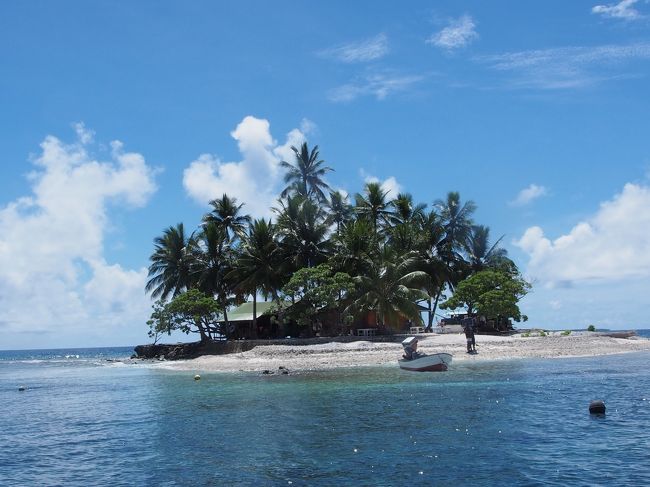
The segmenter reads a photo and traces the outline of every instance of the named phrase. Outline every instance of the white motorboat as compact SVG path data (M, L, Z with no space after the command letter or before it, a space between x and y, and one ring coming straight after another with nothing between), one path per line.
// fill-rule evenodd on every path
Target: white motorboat
M418 338L413 336L405 339L401 342L405 352L402 359L397 360L401 369L412 371L446 371L451 363L452 359L452 355L447 353L437 353L428 355L417 352Z
M422 372L427 371L446 371L451 364L452 360L452 355L448 353L436 353L429 355L421 355L414 359L409 360L403 359L398 360L400 368L405 370Z

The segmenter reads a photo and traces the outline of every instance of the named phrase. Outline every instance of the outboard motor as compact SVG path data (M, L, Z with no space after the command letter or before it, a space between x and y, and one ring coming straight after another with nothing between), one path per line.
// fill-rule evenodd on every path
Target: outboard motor
M418 341L416 337L408 337L402 341L402 345L404 350L404 354L403 357L408 360L414 359L417 353L415 350L415 346Z

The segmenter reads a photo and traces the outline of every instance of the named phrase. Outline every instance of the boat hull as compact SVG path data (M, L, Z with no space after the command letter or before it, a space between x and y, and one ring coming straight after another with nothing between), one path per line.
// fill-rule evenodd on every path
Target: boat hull
M447 353L435 353L437 354L426 355L413 360L406 360L402 359L398 360L399 366L404 370L421 372L434 371L446 371L451 363L452 361L452 355Z

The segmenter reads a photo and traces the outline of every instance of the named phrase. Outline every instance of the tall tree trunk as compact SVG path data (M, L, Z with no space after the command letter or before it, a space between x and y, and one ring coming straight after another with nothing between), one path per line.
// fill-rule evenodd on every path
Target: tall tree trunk
M253 327L256 332L257 328L257 318L256 309L257 305L256 294L256 290L253 294Z
M225 303L224 304L224 312L225 330L225 334L227 337L228 331L230 328L230 326L228 318L227 311Z
M434 303L432 312L432 316L435 317L435 313L437 309L438 303L442 293L443 289L443 287L440 287L436 295Z

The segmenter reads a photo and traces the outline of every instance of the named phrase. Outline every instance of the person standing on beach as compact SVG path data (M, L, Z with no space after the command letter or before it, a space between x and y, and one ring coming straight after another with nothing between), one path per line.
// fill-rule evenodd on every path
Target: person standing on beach
M467 353L476 352L475 342L474 325L474 319L468 316L462 320L462 325L464 329L465 334L467 343Z

